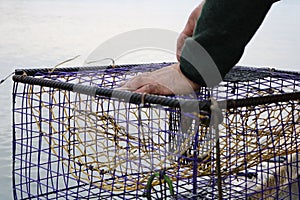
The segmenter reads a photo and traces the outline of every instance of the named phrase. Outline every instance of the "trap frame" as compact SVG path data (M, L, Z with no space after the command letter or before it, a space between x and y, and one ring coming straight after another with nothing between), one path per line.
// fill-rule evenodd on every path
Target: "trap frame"
M299 191L292 190L293 185L298 185L300 159L298 155L300 140L300 73L264 68L234 67L219 86L212 88L200 88L196 97L187 96L160 96L139 94L116 89L121 82L132 77L141 72L151 71L170 65L166 63L159 64L149 64L95 67L84 67L49 69L21 69L15 71L13 94L13 190L15 199L161 199L288 199L299 198Z

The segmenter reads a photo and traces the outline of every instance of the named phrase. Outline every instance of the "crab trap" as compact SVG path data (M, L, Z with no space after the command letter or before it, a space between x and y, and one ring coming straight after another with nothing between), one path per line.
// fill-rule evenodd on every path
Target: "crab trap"
M16 70L14 78L13 99L13 188L14 199L179 199L299 199L299 190L300 160L299 156L300 140L300 73L263 68L234 67L221 84L214 88L201 87L194 96L187 95L179 96L160 96L122 91L117 89L122 81L129 79L141 72L151 71L167 66L167 62L159 64L150 64L98 67L59 68L55 70L47 69L34 69Z

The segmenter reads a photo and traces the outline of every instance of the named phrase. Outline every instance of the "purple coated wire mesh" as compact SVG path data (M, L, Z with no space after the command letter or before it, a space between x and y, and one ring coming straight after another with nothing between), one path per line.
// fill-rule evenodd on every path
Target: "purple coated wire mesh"
M158 69L169 64L146 64L94 70L59 71L52 73L37 70L33 77L37 80L35 84L15 81L13 96L14 131L13 144L13 186L15 199L148 199L215 199L219 197L217 183L215 139L209 124L211 113L204 111L201 115L190 112L183 112L177 107L144 102L140 103L130 103L126 100L111 96L95 95L95 88L115 89L123 81L139 73ZM298 150L300 139L299 100L292 99L284 101L235 107L223 110L224 121L220 126L220 169L222 180L222 199L288 199L299 198L299 192L291 188L298 184L299 170ZM298 73L255 68L236 67L217 88L201 88L197 94L198 102L207 100L212 96L219 101L243 99L299 93L300 85L300 77ZM72 92L55 86L50 87L39 86L39 81L48 80L76 84ZM165 99L191 99L191 96L172 96ZM76 85L86 85L87 92L76 89ZM150 188L148 184L154 174L155 175ZM173 189L166 183L171 182ZM163 177L167 177L171 181L166 181Z

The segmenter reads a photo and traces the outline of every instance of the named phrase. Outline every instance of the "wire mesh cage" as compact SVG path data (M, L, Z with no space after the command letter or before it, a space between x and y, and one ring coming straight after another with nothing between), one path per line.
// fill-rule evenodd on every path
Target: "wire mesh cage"
M263 68L235 67L216 88L200 88L196 96L160 96L140 94L117 90L121 82L143 72L155 70L170 65L166 63L160 64L150 64L96 67L60 68L55 70L45 69L16 70L14 78L13 103L13 186L15 199L197 199L299 199L299 163L298 151L300 142L300 107L299 103L300 91L300 74L296 73ZM213 106L218 108L218 115L214 114Z

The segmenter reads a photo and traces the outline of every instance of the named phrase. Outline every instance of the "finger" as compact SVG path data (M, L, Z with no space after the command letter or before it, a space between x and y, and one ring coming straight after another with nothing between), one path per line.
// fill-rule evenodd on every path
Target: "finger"
M155 94L159 94L159 90L156 88L158 87L151 84L147 84L149 85L145 85L135 91L135 92L140 93L144 93Z
M119 88L114 88L115 90L126 91L134 91L138 88L134 87L131 87L130 81L132 81L131 79L129 80L123 81L118 84Z
M135 89L130 88L122 86L123 87L115 88L114 89L114 90L123 91L134 91Z
M173 95L174 93L166 87L162 86L163 85L154 84L156 85L152 84L148 84L146 85L145 85L135 91L135 92L140 93L158 94L163 95Z
M125 85L129 80L124 80L120 82L119 85L121 87Z
M135 90L143 86L148 84L152 81L154 81L151 78L147 77L147 74L149 73L145 73L141 75L139 75L131 79L124 84L123 87L131 88L131 89Z
M141 76L141 74L138 74L132 77L128 77L125 79L121 81L120 80L119 86L124 86L127 82L132 81L133 81L133 78L134 80L137 76Z

